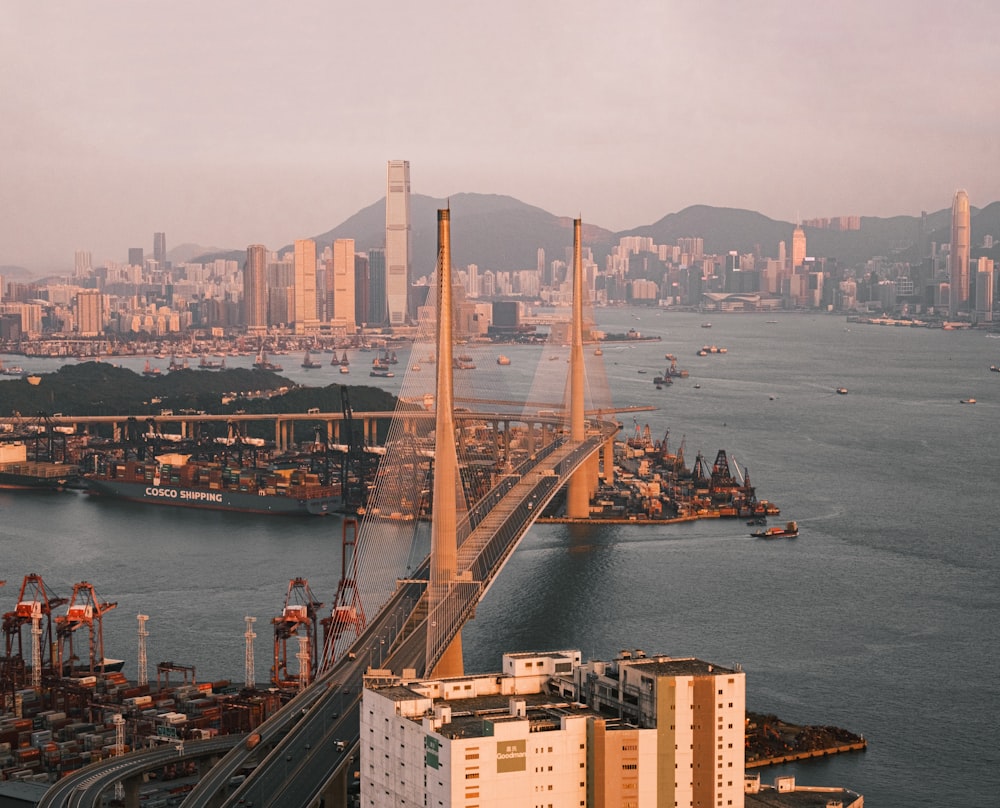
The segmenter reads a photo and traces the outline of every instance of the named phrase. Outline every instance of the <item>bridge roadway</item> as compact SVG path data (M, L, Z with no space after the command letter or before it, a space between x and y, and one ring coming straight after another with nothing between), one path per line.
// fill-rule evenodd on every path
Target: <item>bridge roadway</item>
M619 425L604 421L579 446L571 446L563 436L539 450L469 511L459 524L459 568L470 570L472 580L455 585L434 614L444 621L434 629L435 647L428 660L428 629L433 620L427 613L425 593L430 561L426 558L410 580L400 581L394 594L342 657L257 729L261 741L250 746L242 735L216 738L222 748L206 750L200 757L215 757L221 751L229 750L202 778L181 804L183 808L216 808L245 805L291 808L315 805L326 790L326 806L341 804L352 762L357 754L360 729L359 707L366 673L371 669L429 671L492 584L530 525L572 473L616 431ZM128 808L139 803L128 799L130 779L165 764L159 749L92 765L60 781L47 792L39 807L100 806L100 794L125 776ZM185 756L195 756L194 742L185 742ZM129 767L122 770L120 761L129 761ZM250 768L245 780L236 782Z
M394 637L391 619L426 588L419 577L426 574L427 560L412 580L403 583L376 619L375 631L367 631L353 646L355 659L342 658L330 674L336 685L324 684L326 693L270 754L225 801L216 801L208 776L218 785L234 774L238 749L222 760L182 803L182 808L249 805L278 807L315 805L329 782L335 786L326 792L326 805L341 804L351 761L358 752L360 722L359 711L364 675L376 647L381 651L384 635L390 634L389 655L378 664L398 674L409 667L418 672L430 670L495 579L537 515L574 470L615 433L618 425L609 425L576 447L563 442L551 444L503 483L503 492L488 509L478 503L458 531L470 530L459 551L459 569L472 570L474 581L454 586L447 600L429 616L419 608L423 598L414 603L403 627ZM436 627L432 659L427 658L427 633L435 615L448 619L448 625Z

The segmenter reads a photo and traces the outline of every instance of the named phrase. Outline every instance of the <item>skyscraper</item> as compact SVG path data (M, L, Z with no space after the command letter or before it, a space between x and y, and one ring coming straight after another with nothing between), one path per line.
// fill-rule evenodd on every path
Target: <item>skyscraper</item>
M161 232L155 232L153 247L154 257L160 269L164 269L166 262L166 242L165 233Z
M975 322L993 322L994 272L994 261L986 256L982 256L978 259L975 277Z
M355 313L355 280L354 265L355 243L353 239L336 239L333 245L333 288L334 294L332 319L344 323L348 334L356 330Z
M128 264L131 266L143 267L144 263L144 250L140 247L138 248L128 248Z
M792 241L792 250L791 255L792 263L791 268L793 271L803 264L805 260L807 252L806 237L804 230L800 225L797 225L793 232Z
M958 190L953 199L951 241L949 262L951 294L950 310L952 314L961 311L968 311L970 302L970 254L971 236L969 199L965 190Z
M411 242L409 161L392 160L388 162L387 175L386 216L386 295L389 325L401 325L405 323L407 311L407 295L410 279L410 262Z
M367 323L375 325L383 325L387 320L386 264L385 249L372 248L368 253L369 271L369 306L366 318Z
M76 250L74 256L74 276L80 277L89 275L92 268L92 260L90 251L82 250Z
M98 336L103 332L104 322L104 311L105 299L103 294L97 290L85 290L77 293L76 300L77 331L82 336Z
M245 320L248 330L266 331L267 326L268 300L266 279L267 275L267 251L265 245L250 245L247 249L247 255L243 271Z
M309 326L314 326L317 322L316 250L315 242L309 239L295 240L294 275L294 332L300 334L305 332Z

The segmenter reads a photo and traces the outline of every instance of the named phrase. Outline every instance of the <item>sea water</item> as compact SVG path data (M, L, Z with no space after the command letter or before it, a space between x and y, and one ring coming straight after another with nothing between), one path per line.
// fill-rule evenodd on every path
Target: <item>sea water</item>
M834 725L865 735L868 751L762 771L765 781L792 772L799 783L847 787L864 794L868 805L991 806L1000 792L1000 594L996 540L1000 396L999 345L979 332L880 327L849 323L841 315L713 315L711 330L698 327L709 317L635 308L597 309L598 324L610 333L634 329L659 341L604 345L604 362L617 404L657 404L658 410L622 417L624 434L643 429L683 450L690 466L699 450L711 465L719 448L749 473L759 496L776 502L783 511L772 523L795 519L802 533L794 540L754 540L743 520L709 520L679 525L533 526L464 630L466 666L469 671L498 670L502 652L576 647L588 658L609 659L625 648L741 665L747 674L747 707L795 722ZM150 679L159 660L196 666L198 681L245 678L244 615L256 616L256 680L267 682L271 660L270 619L279 614L290 579L305 576L316 598L330 605L340 576L340 520L271 518L151 507L69 493L60 496L0 491L1 609L12 610L22 576L35 571L62 596L85 579L117 607L104 618L106 654L126 658L126 674L135 677L137 613L148 614ZM530 348L508 348L513 392L527 392ZM665 353L673 353L690 376L656 391L651 378L666 366ZM302 383L327 384L351 378L303 373ZM727 348L725 354L695 355L705 343ZM57 362L18 357L21 366ZM400 378L377 381L397 392Z

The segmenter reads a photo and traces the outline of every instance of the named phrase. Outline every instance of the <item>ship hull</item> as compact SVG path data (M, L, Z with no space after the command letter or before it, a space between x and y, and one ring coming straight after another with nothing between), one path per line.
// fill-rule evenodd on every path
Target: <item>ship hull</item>
M33 464L31 469L9 470L0 471L0 489L9 490L57 491L62 490L76 481L78 475L70 468L64 466L60 468L38 469L39 464Z
M113 479L87 478L86 483L90 491L97 494L147 504L208 510L217 510L268 515L315 516L334 513L341 504L341 499L337 496L302 498L280 494L264 494L235 491L194 488L171 485L154 485L144 482L135 482Z

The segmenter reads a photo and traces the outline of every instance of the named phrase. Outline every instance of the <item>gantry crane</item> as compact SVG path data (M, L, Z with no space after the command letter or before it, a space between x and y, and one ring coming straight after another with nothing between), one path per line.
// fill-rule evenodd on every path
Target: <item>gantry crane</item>
M25 626L31 626L36 603L39 604L42 626L40 665L42 669L54 667L52 652L53 644L52 611L67 603L68 599L58 596L47 590L40 575L30 574L24 577L15 610L3 615L6 657L16 656L24 660L24 639L22 635Z
M91 674L105 672L106 662L103 643L103 615L117 606L116 602L100 601L92 584L85 581L74 585L71 599L66 613L56 617L58 641L59 669L65 674L78 670L85 670ZM74 649L74 636L77 631L85 626L88 631L88 650L87 665L81 665L78 655Z
M324 605L315 599L305 578L295 578L290 581L281 615L272 619L274 630L274 659L272 669L272 682L275 686L284 688L299 687L305 674L311 682L318 667L317 641L319 620L317 611ZM300 657L300 673L294 677L288 670L288 640L303 637L308 640L308 659L305 665ZM292 655L297 656L301 650Z
M324 640L322 666L323 670L332 665L335 660L338 641L350 630L358 638L366 627L366 616L357 586L357 534L358 522L354 519L344 519L342 531L342 573L331 614L322 620ZM349 527L352 535L348 536Z

